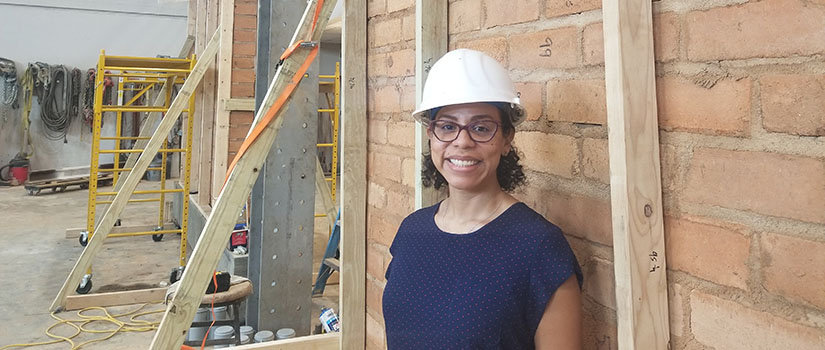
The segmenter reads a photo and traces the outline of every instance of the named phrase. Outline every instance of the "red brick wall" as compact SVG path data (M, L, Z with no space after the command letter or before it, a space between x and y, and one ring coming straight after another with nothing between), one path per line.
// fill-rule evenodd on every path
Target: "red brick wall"
M257 30L257 0L235 0L232 61L232 70L230 94L231 98L254 98L256 40ZM231 111L230 120L228 159L230 163L234 158L249 129L254 118L254 113L246 111Z
M668 270L671 340L674 349L815 349L825 342L825 107L825 7L823 1L769 0L753 2L668 0L654 3L654 33ZM609 189L601 0L450 0L450 47L481 49L508 66L530 114L515 138L528 174L529 183L517 196L564 229L584 269L585 349L613 349L617 347ZM381 299L390 245L400 220L413 209L413 132L410 114L414 107L414 0L369 0L368 5L369 190L368 197L367 304L367 348L385 348Z

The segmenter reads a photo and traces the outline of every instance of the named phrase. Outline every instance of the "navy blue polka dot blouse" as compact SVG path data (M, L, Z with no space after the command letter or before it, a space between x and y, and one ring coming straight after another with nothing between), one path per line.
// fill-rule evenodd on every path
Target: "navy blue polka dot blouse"
M386 272L387 281L383 298L383 309L388 349L533 349L535 332L549 299L556 289L572 275L576 275L581 287L582 275L579 265L561 230L523 203L517 203L482 228L467 234L453 234L442 231L436 226L434 218L440 204L418 210L403 221L390 249L393 258Z

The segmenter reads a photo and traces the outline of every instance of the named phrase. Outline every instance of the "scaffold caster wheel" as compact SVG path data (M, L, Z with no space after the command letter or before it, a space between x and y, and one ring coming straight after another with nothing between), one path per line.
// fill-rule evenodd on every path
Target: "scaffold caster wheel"
M85 285L82 281L75 291L79 294L88 294L92 287L92 283L91 279L87 279Z
M82 232L79 237L79 242L81 246L86 247L88 243L88 234L84 232Z
M183 271L183 267L176 267L171 270L169 282L172 284L178 281L182 277Z
M158 242L160 242L163 238L163 234L153 234L152 237L153 241Z
M87 183L83 183L79 184L79 186L81 189L87 189L89 188L89 184Z

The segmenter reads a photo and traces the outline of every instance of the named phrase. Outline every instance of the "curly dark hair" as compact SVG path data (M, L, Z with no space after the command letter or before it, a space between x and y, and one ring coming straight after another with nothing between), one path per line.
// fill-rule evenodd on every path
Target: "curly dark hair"
M510 151L504 156L500 156L500 161L496 170L497 180L502 190L508 192L512 192L518 187L526 183L526 177L523 171L523 167L519 163L520 157L516 148L511 145ZM423 153L421 177L423 186L433 187L437 190L448 184L447 180L438 171L433 161L430 153ZM502 134L508 136L515 133L515 128L511 123L508 112L502 111L501 115L502 125Z

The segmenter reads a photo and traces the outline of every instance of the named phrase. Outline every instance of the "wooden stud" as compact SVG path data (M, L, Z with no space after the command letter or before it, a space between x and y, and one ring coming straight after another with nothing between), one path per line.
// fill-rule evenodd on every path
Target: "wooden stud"
M163 143L183 110L188 106L189 98L200 83L204 73L210 62L214 62L214 58L217 52L220 33L216 31L207 45L201 60L199 60L187 78L178 94L169 107L166 114L151 137L133 168L125 180L120 180L123 184L92 235L83 251L50 307L50 311L57 311L65 307L66 297L70 291L75 289L90 266L93 258L102 249L103 243L113 228L116 220L122 212L141 178Z
M203 99L199 109L201 112L201 126L200 149L201 155L200 162L191 164L199 166L199 180L194 186L198 191L198 198L200 203L206 205L212 204L212 181L213 147L215 139L214 134L214 129L216 106L216 93L217 67L214 65L210 65L204 76L202 88L202 93ZM207 32L210 33L214 31L218 24L218 0L208 0L206 7L206 24ZM214 61L216 58L209 58ZM203 57L198 60L204 59Z
M221 0L220 25L222 29L221 38L221 48L218 54L218 66L217 105L215 112L215 126L214 131L211 190L213 203L222 188L226 176L229 144L229 125L230 113L225 107L224 103L230 96L231 88L233 41L234 15L235 0Z
M164 301L167 288L154 288L148 289L103 293L83 295L78 295L68 296L66 302L65 310L77 310L95 306L100 307L104 307L135 304L152 303L159 303Z
M188 117L194 118L193 123L191 157L190 182L190 191L198 191L200 180L200 169L199 165L202 157L201 153L201 138L202 120L203 112L200 108L203 101L203 87L199 85L194 94L196 110L192 113L187 113ZM195 55L201 55L204 51L206 39L206 4L207 0L191 0L196 2L196 14L195 21L196 25L195 36ZM197 195L194 195L194 202L201 204Z
M430 69L435 62L448 51L448 3L440 0L416 0L416 65L416 73L415 77L416 89L416 106L420 105L422 97L423 87ZM429 152L428 140L425 127L419 123L415 122L415 209L433 205L443 198L445 194L430 187L423 187L420 174L422 169L423 153Z
M364 349L366 336L366 210L367 177L366 173L367 157L367 118L366 77L367 29L366 0L345 0L342 33L342 63L341 79L342 85L341 112L341 149L343 153L341 164L342 183L341 208L341 232L340 309L342 332L341 349Z
M644 0L603 0L604 23L605 73L609 138L609 155L614 248L619 349L667 349L669 340L667 289L660 172L651 2Z
M162 350L180 348L193 317L208 284L209 277L215 269L237 218L259 174L260 169L278 133L283 122L282 116L286 109L281 109L276 114L275 118L261 133L258 138L238 160L231 172L215 204L196 245L182 277L178 291L170 303L152 342L151 349ZM283 61L276 74L253 124L253 128L261 121L262 117L278 97L284 92L292 77L311 52L308 48L300 48ZM335 3L328 1L322 6L316 27L311 32L312 20L318 0L311 0L294 35L293 40L302 39L317 42L328 20ZM361 265L362 274L365 266Z
M223 101L223 106L224 110L229 111L255 111L255 100L251 98L228 98Z

